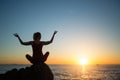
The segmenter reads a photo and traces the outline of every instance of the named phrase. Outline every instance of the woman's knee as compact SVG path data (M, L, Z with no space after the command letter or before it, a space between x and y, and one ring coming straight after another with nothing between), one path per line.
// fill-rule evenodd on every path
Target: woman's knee
M26 57L28 60L32 60L32 57L28 54L26 54Z
M32 64L33 62L33 58L28 54L26 54L26 56L27 60L29 60Z
M25 58L29 58L32 57L28 54L24 55L27 57Z
M46 51L45 55L49 55L51 53L47 52Z

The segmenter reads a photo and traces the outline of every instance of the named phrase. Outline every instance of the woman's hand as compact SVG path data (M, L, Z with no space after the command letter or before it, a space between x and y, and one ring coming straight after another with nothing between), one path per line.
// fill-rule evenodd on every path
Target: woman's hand
M14 37L18 37L20 36L16 33L12 35L16 36Z
M59 31L54 31L54 36L57 32Z

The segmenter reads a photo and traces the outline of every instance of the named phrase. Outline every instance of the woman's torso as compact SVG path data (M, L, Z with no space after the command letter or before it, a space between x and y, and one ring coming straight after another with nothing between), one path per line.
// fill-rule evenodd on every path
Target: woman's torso
M38 58L43 56L42 49L43 45L40 41L38 42L33 41L32 45L33 53L33 57L36 57L34 58L38 57Z

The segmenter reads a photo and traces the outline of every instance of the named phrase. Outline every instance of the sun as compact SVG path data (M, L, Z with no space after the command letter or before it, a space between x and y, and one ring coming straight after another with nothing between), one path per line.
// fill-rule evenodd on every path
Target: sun
M83 65L87 65L88 64L88 60L86 58L82 58L79 60L79 64Z

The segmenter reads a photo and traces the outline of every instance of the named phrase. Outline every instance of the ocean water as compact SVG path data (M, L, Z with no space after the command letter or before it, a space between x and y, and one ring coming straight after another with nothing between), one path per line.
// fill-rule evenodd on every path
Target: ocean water
M78 65L49 65L49 66L51 69L54 75L54 80L120 80L120 65L91 65L87 66L89 65L84 66ZM7 64L5 65L0 65L0 74L5 73L5 72L10 70L14 68L18 68L17 69L28 67L32 65L15 64Z

